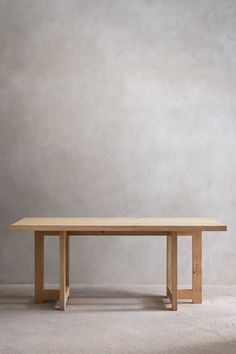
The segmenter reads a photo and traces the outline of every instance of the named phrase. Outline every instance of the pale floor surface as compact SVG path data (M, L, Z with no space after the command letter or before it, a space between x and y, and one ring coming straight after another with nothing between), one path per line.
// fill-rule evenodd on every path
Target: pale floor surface
M31 294L33 288L21 287L4 287L0 286L0 354L28 354L67 353L92 354L123 353L136 354L141 353L214 354L236 354L236 286L228 287L210 287L204 288L203 304L199 305L187 304L179 304L178 312L170 311L169 301L160 295L164 293L162 287L149 286L81 287L74 289L66 312L57 311L53 302L34 306ZM13 289L16 295L12 296Z

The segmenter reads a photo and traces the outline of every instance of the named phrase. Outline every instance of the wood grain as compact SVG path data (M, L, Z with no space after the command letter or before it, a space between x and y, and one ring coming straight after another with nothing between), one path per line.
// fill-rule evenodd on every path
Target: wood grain
M66 299L67 301L66 294L66 239L67 235L66 232L61 232L60 235L60 288L59 292L60 300L59 298L60 306L60 310L63 311L66 309Z
M34 288L35 298L35 302L36 304L40 304L44 302L44 233L42 232L37 231L34 233L35 247L34 263L35 267L35 284Z
M171 243L171 284L172 306L172 310L175 311L177 310L177 299L178 301L177 294L177 236L178 238L177 233L173 232L171 238L172 236Z
M202 303L202 233L196 230L192 236L192 278L193 296L192 301L193 299L193 303Z
M213 219L205 218L119 218L99 217L101 218L93 217L78 217L70 218L60 217L56 218L44 217L42 218L24 218L11 225L11 230L16 231L67 231L90 232L120 232L129 234L129 232L139 234L143 232L144 234L150 232L166 232L171 231L186 232L194 230L209 231L227 231L227 226Z
M171 293L172 287L172 268L171 264L172 260L172 256L171 251L172 251L171 246L172 238L171 236L167 236L166 253L166 276L167 294L168 297L168 289L169 289Z

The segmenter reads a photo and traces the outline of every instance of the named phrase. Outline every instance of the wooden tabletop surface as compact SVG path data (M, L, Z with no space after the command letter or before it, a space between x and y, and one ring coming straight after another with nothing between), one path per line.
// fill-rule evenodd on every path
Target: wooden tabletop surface
M41 217L33 218L24 218L19 220L11 225L11 230L16 231L86 231L86 232L95 230L100 231L138 231L136 230L145 231L167 231L190 230L213 231L227 231L227 226L214 219L208 218L163 218L143 217L139 218L129 217Z

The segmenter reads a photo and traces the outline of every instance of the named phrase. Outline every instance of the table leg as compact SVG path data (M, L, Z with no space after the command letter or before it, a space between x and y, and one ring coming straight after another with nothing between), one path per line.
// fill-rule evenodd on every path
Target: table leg
M70 280L69 275L69 265L70 261L69 259L70 253L69 246L70 248L69 243L69 235L67 235L66 240L66 286L68 293L68 298L69 296L69 284Z
M171 243L171 281L172 305L172 310L176 311L177 309L177 237L178 237L176 232L173 232L171 238L172 236Z
M167 241L166 258L166 275L167 293L168 298L172 290L172 278L171 275L172 277L171 269L172 271L171 264L172 264L171 259L172 261L171 252L171 247L172 237L167 235Z
M63 231L64 232L60 232L60 237L59 235L60 241L60 283L59 296L60 310L64 311L66 308L66 245L67 233Z
M35 303L38 304L42 304L44 301L44 233L39 231L35 231L34 235L35 249L35 255L34 259L35 269L34 289L35 295Z
M201 231L195 231L192 236L192 281L193 295L192 299L193 303L197 304L202 303L202 235Z
M167 289L167 295L170 299L172 304L172 310L176 311L177 309L178 292L177 287L177 240L178 236L176 232L172 232L171 235L167 236Z

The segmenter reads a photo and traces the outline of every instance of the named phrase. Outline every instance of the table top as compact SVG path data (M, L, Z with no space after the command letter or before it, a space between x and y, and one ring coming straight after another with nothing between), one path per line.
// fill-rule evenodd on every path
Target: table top
M126 232L133 231L181 231L197 230L206 231L227 231L227 226L214 219L208 218L166 218L144 217L67 217L41 217L33 218L24 218L19 220L11 225L11 230L16 231L78 231L82 232L97 231L121 231Z

